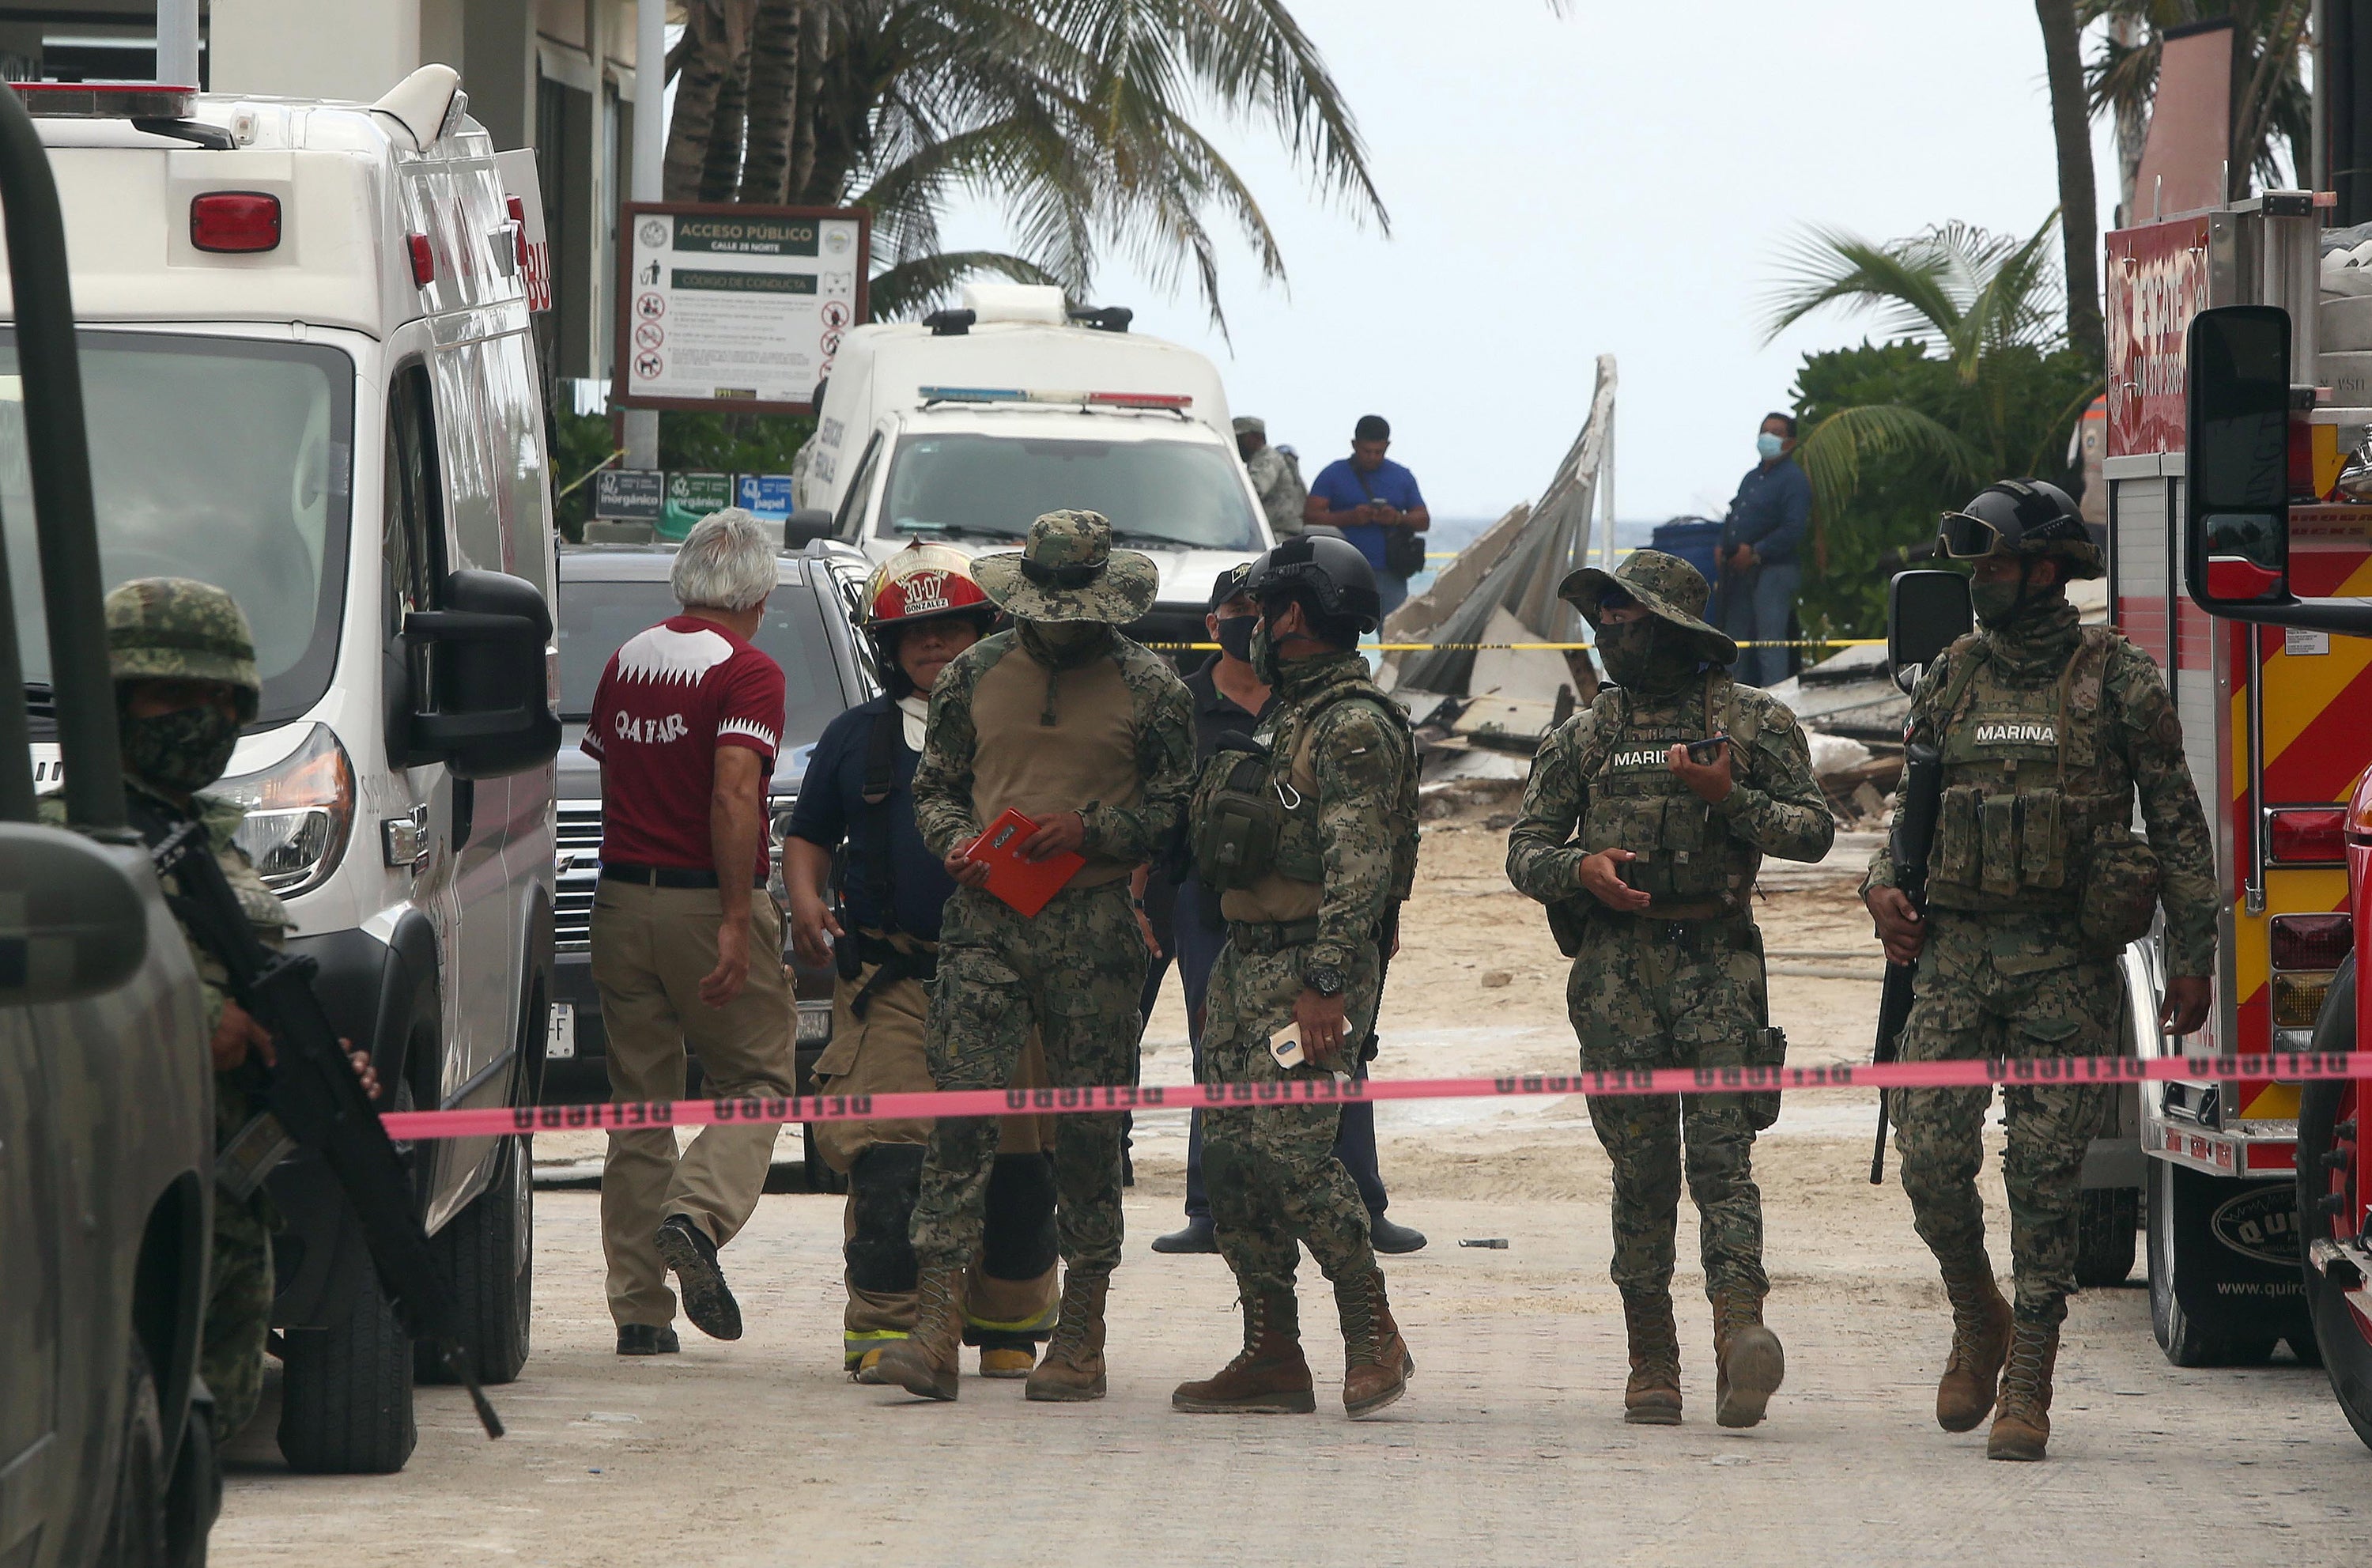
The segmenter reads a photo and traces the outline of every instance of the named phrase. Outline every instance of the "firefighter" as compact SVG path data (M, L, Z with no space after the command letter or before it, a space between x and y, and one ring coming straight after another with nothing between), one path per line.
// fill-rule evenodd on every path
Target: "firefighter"
M1702 620L1710 588L1696 568L1671 554L1640 549L1610 574L1589 567L1567 575L1559 591L1591 623L1610 685L1541 743L1509 842L1507 874L1517 889L1548 904L1562 950L1574 958L1567 1000L1586 1070L1776 1065L1783 1044L1768 1025L1762 939L1749 901L1762 855L1816 863L1831 846L1835 825L1813 772L1802 728L1781 702L1729 678L1738 645ZM1731 1428L1757 1425L1784 1376L1784 1348L1763 1318L1762 1214L1750 1163L1755 1134L1776 1115L1775 1096L1590 1097L1589 1118L1612 1163L1613 1279L1623 1299L1632 1370L1624 1393L1627 1423L1676 1425L1682 1419L1679 1343L1670 1289L1682 1172L1698 1210L1701 1256L1714 1318L1717 1423Z
M1918 963L1915 997L1900 1045L1903 1062L2116 1054L2120 1010L2119 954L2165 908L2168 992L2159 1024L2170 1036L2193 1032L2205 1019L2215 937L2217 889L2203 809L2184 760L2176 709L2155 665L2112 629L2080 625L2065 583L2103 575L2102 558L2071 498L2050 483L2022 479L1993 484L1941 524L1942 552L1972 563L1977 632L1958 641L1921 674L1906 739L1941 748L1944 788L1928 868L1925 919L1899 889L1888 849L1874 856L1862 893L1890 960ZM2088 1144L2114 1105L2110 1086L2035 1085L2004 1088L2014 1305L1997 1291L1976 1182L1990 1088L1895 1090L1891 1104L1901 1177L1919 1233L1936 1257L1954 1315L1954 1337L1935 1407L1945 1431L1968 1432L1993 1412L1988 1458L2036 1461L2045 1457L2054 1365L2075 1267L2081 1167ZM2130 830L2137 791L2148 842Z
M878 569L867 586L866 630L888 691L838 717L819 738L783 847L796 949L808 963L836 965L833 1034L815 1070L823 1094L924 1093L936 1087L924 1048L929 986L936 978L942 909L956 885L917 832L911 785L921 749L928 692L941 668L993 629L997 612L970 574L964 554L945 545L915 543ZM827 1165L847 1176L843 1364L857 1383L876 1383L883 1348L908 1336L915 1320L917 1262L908 1235L932 1123L919 1121L820 1122L815 1141ZM970 1272L963 1298L963 1340L981 1348L982 1376L1024 1378L1054 1323L1055 1248L1052 1138L1041 1117L1004 1118L989 1185L983 1251ZM1027 1045L1016 1083L1034 1086L1047 1082L1035 1037ZM839 910L830 902L834 851L842 856Z

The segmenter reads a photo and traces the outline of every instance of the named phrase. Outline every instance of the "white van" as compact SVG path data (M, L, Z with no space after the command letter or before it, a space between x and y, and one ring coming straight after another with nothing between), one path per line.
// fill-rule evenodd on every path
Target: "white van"
M1016 549L1035 516L1062 507L1091 508L1110 517L1119 544L1150 554L1162 575L1156 610L1127 630L1143 642L1203 641L1206 599L1217 573L1266 551L1273 542L1236 447L1224 388L1211 361L1187 348L1129 331L1126 309L1070 313L1054 287L971 285L961 306L913 323L863 325L846 333L823 389L816 433L796 461L793 537L825 535L856 544L878 561L924 538L974 553Z
M496 157L447 67L429 66L372 107L25 85L56 174L66 225L102 564L108 583L160 574L204 578L232 592L253 624L264 692L219 788L252 807L240 838L297 920L292 946L319 960L318 991L342 1032L371 1051L390 1103L424 1108L533 1104L552 966L554 661L548 601L556 560L540 386L529 330L530 250L523 220L539 207L530 155ZM393 1470L413 1450L412 1362L341 1191L317 1161L299 1156L274 1172L269 1189L287 1225L274 1244L285 1369L279 1441L291 1465L311 1470ZM479 1377L506 1382L527 1356L531 1199L524 1139L422 1143L413 1149L424 1214L474 1321ZM0 339L0 512L30 516L13 310ZM9 529L9 571L37 721L47 669L30 529ZM35 756L42 788L58 777L54 738Z

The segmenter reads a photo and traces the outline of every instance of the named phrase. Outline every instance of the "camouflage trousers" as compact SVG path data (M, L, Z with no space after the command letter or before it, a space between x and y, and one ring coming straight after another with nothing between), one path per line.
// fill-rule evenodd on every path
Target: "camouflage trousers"
M1901 1059L1911 1062L2115 1053L2122 990L2114 962L2084 958L2072 915L2023 912L1985 915L1935 909L1917 971L1915 998L1901 1037ZM2074 1290L2080 1174L2087 1145L2113 1108L2115 1089L2109 1086L2004 1086L2007 1138L2002 1170L2008 1199L2017 1308L2022 1318L2053 1325L2064 1318L2064 1297ZM1901 1179L1920 1235L1946 1269L1985 1267L1983 1208L1977 1186L1990 1087L1891 1090L1889 1098Z
M1767 1016L1761 938L1750 920L1657 922L1593 911L1570 972L1567 1002L1585 1070L1742 1066ZM1761 1299L1770 1289L1763 1268L1761 1197L1750 1170L1755 1128L1744 1095L1686 1095L1676 1097L1589 1097L1588 1114L1612 1165L1612 1281L1626 1296L1669 1294L1674 1261L1682 1171L1699 1213L1701 1256L1708 1294L1729 1290Z
M216 1195L208 1299L202 1331L199 1371L215 1399L215 1436L217 1446L227 1444L253 1415L259 1405L274 1292L270 1222L261 1201L237 1203Z
M1334 1153L1341 1117L1339 1105L1320 1103L1207 1109L1204 1113L1203 1169L1218 1247L1244 1292L1293 1291L1300 1243L1306 1243L1325 1276L1335 1281L1374 1269L1367 1209L1352 1177ZM1332 1080L1332 1073L1310 1064L1282 1068L1268 1048L1270 1039L1292 1021L1308 947L1301 944L1268 953L1248 952L1232 936L1216 959L1206 992L1203 1055L1203 1081L1212 1084ZM1377 947L1364 946L1346 976L1346 1058L1356 1051L1372 1027L1378 1000Z
M1089 888L1067 887L1033 917L1024 917L986 891L959 889L946 906L937 969L926 1025L925 1051L934 1082L943 1090L1003 1089L1011 1085L1032 1026L1040 1032L1049 1081L1058 1088L1135 1083L1143 1023L1138 1001L1149 958L1123 880ZM1059 1250L1067 1267L1084 1275L1109 1274L1120 1260L1122 1237L1121 1156L1125 1113L1069 1113L1055 1118L1053 1147ZM968 1267L980 1254L1000 1123L994 1118L941 1118L932 1130L911 1232L917 1264L924 1269Z

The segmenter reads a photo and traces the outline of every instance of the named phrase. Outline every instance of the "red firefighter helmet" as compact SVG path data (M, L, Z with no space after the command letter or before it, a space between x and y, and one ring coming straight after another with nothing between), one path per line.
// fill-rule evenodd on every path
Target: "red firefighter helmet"
M877 568L866 585L865 630L874 645L883 678L900 696L907 685L897 662L895 642L900 628L923 621L959 616L974 619L984 635L999 613L971 574L969 558L959 550L942 544L918 542L909 545Z

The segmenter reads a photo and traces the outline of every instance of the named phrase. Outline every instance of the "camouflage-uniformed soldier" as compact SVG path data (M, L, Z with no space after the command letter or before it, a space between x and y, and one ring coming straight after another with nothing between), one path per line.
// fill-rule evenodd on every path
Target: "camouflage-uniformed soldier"
M1116 630L1152 608L1159 576L1149 556L1112 548L1110 524L1093 511L1054 511L1034 521L1022 552L980 556L972 565L979 586L1018 623L957 654L936 679L912 793L920 835L959 885L945 906L925 1045L933 1076L942 1090L1008 1087L1032 1024L1039 1029L1048 1074L1058 1087L1134 1083L1142 1026L1137 1001L1148 958L1131 903L1128 875L1167 842L1192 787L1192 723L1190 694L1167 663ZM1104 1310L1110 1273L1122 1255L1121 1112L1062 1115L1054 1138L1059 1248L1066 1270L1053 1337L1025 1387L1030 1400L1090 1400L1105 1394ZM931 1137L911 1233L919 1270L913 1335L888 1345L878 1366L881 1377L924 1397L955 1400L966 1270L979 1253L998 1125L992 1119L938 1119ZM1025 916L986 889L986 868L965 856L984 828L1010 808L1039 824L1018 851L1029 861L1076 852L1086 863L1035 916Z
M1285 541L1257 562L1244 587L1262 612L1250 646L1253 667L1277 697L1247 750L1222 749L1204 768L1190 816L1198 874L1219 893L1229 931L1207 990L1202 1066L1206 1083L1324 1081L1356 1065L1378 1015L1388 935L1413 880L1417 844L1415 756L1406 716L1373 682L1356 642L1380 617L1374 571L1357 548L1340 539L1305 536ZM1243 1350L1215 1376L1178 1387L1172 1406L1193 1413L1314 1411L1313 1379L1300 1343L1295 1279L1299 1244L1306 1244L1333 1288L1345 1344L1344 1408L1357 1419L1399 1400L1414 1365L1388 1303L1363 1198L1335 1151L1340 1109L1323 1102L1207 1111L1203 1165L1218 1248L1235 1274L1244 1316ZM1270 1049L1289 1028L1304 1059L1288 1067Z
M1945 785L1922 919L1899 889L1888 852L1875 856L1863 892L1890 959L1918 963L1915 998L1900 1042L1902 1061L2115 1054L2121 994L2116 956L2165 906L2168 993L2161 1024L2172 1035L2197 1029L2209 1004L2217 890L2203 812L2185 764L2173 702L2151 660L2110 628L2080 626L2064 584L2102 575L2102 561L2070 498L2051 484L2016 480L1990 487L1943 523L1946 553L1973 560L1972 597L1980 626L1925 668L1914 692L1907 738L1942 748ZM2044 1458L2058 1338L2074 1275L2081 1161L2114 1101L2106 1086L2022 1086L2004 1088L2015 1307L1997 1292L1977 1186L1989 1088L1896 1091L1890 1102L1902 1179L1920 1234L1937 1259L1955 1318L1951 1353L1937 1391L1936 1419L1947 1431L1970 1431L1997 1408L1987 1453L2004 1460ZM2136 790L2147 832L2146 847L2129 830Z
M1296 455L1291 449L1268 444L1264 420L1254 416L1238 416L1232 422L1239 453L1273 534L1280 540L1301 533L1308 490L1300 475Z
M1835 830L1799 726L1784 703L1727 676L1738 648L1701 619L1709 587L1693 566L1667 553L1637 550L1610 574L1583 568L1559 588L1594 627L1599 656L1612 684L1541 743L1509 842L1507 874L1517 889L1547 904L1562 949L1574 958L1567 997L1585 1069L1778 1065L1782 1038L1768 1027L1762 942L1750 900L1762 855L1817 862L1829 851ZM1678 1337L1669 1289L1682 1168L1699 1212L1702 1260L1714 1315L1717 1423L1729 1428L1756 1425L1785 1375L1783 1348L1763 1319L1762 1201L1750 1167L1755 1132L1776 1115L1775 1095L1590 1098L1589 1117L1613 1165L1613 1279L1623 1298L1632 1369L1624 1395L1626 1422L1672 1425L1681 1419ZM1699 760L1686 744L1724 737Z
M127 791L150 816L203 820L221 867L260 937L275 946L293 921L233 839L246 812L237 802L199 792L222 775L243 724L254 718L262 695L247 620L230 596L215 587L186 579L153 578L130 581L108 595L104 607ZM217 1191L207 1302L198 1367L215 1400L215 1435L226 1444L252 1415L258 1403L273 1295L269 1235L277 1222L261 1190L242 1200ZM214 1064L217 1151L251 1119L250 1052L270 1059L271 1039L226 993L227 972L211 952L193 941L190 948L202 982ZM43 820L64 822L63 802L53 796L41 803Z

